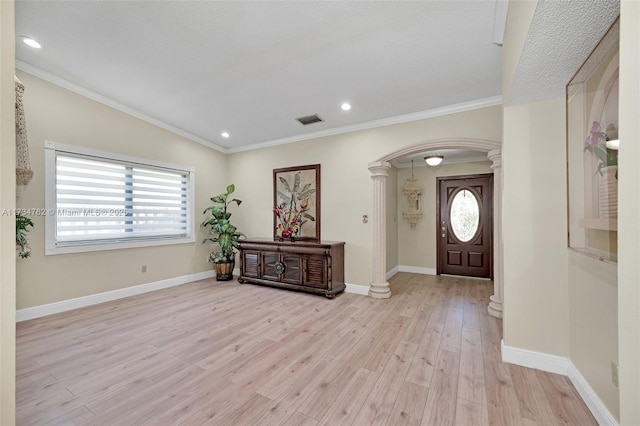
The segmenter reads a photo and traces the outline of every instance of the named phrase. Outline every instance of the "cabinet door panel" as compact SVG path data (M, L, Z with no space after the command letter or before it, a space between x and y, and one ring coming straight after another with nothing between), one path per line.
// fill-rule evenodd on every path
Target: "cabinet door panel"
M282 257L282 262L285 266L285 268L282 279L283 282L294 284L302 284L302 259L300 256L284 255Z
M279 263L280 265L280 257L278 253L262 252L262 265L261 278L271 280L278 281L280 273L276 270Z
M327 263L325 257L315 256L310 256L306 258L306 262L305 275L303 284L309 286L317 287L322 288L326 288L326 267Z
M253 251L244 251L242 257L243 262L242 265L243 269L241 274L250 277L259 277L259 252Z

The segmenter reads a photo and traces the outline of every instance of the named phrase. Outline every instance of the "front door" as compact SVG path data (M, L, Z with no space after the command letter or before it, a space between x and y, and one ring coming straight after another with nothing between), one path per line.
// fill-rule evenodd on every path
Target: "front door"
M492 204L493 174L446 177L437 178L438 188L438 216L437 231L438 240L437 249L438 257L437 274L447 274L491 278L493 274L493 253Z

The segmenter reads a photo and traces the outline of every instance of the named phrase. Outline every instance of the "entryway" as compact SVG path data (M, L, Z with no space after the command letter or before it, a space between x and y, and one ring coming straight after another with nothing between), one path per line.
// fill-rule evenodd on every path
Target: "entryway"
M472 175L437 178L437 275L443 274L485 278L493 278L493 220L492 216L493 208L493 174Z
M491 167L494 171L493 203L494 233L493 239L494 247L493 259L494 269L494 293L490 299L488 310L492 316L502 318L503 306L502 292L503 288L503 262L501 242L502 238L501 205L502 182L501 163L502 154L500 142L481 139L455 138L449 138L422 142L393 152L369 164L369 169L373 183L373 208L371 216L373 240L372 253L372 280L369 291L369 296L375 298L389 298L391 293L386 276L386 190L388 171L391 167L390 161L410 155L422 152L441 149L466 149L486 153L489 160L493 163Z

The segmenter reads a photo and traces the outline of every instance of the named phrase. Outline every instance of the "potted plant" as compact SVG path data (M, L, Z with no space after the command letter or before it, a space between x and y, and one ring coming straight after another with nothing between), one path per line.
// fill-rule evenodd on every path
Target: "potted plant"
M30 257L31 251L27 238L28 227L33 227L34 225L32 221L27 217L17 213L16 218L16 248L19 258L24 259Z
M588 136L584 142L584 152L591 152L597 157L599 161L596 172L603 176L603 172L609 167L613 171L616 180L618 176L617 172L618 160L618 149L610 146L608 142L612 139L617 139L617 129L611 123L604 132L601 125L598 121L594 121Z
M208 211L212 215L201 224L208 229L210 236L203 241L210 241L218 244L219 249L210 254L209 260L213 262L216 273L216 280L221 281L225 281L233 279L233 271L235 264L236 249L238 248L238 241L246 235L240 232L230 222L231 213L227 211L230 204L235 203L239 206L242 201L234 198L228 201L228 196L235 191L235 186L232 184L227 187L225 192L211 198L213 205L204 210L205 215Z

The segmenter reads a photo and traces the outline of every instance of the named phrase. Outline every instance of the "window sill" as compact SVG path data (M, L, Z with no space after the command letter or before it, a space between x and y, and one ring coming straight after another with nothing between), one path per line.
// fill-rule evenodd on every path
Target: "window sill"
M97 242L94 244L72 245L61 246L47 245L45 248L45 256L54 255L88 252L101 251L148 247L183 244L190 244L195 242L195 237L187 237L185 238L178 238L136 241L128 241L113 243L103 243Z
M609 231L617 231L617 219L595 218L590 219L583 219L579 221L579 226L586 229L593 229Z

